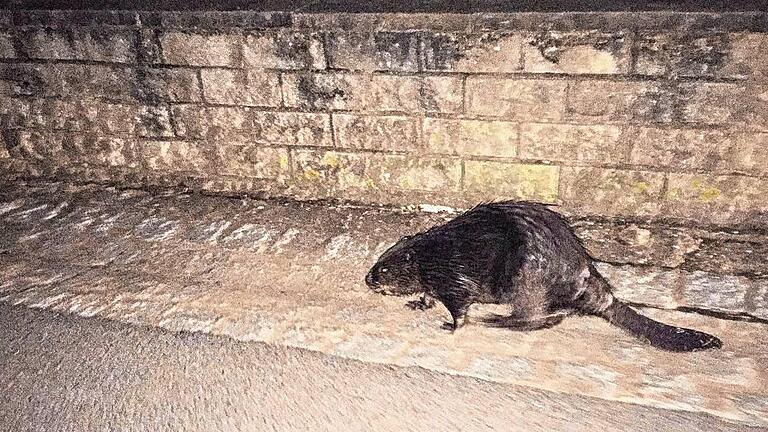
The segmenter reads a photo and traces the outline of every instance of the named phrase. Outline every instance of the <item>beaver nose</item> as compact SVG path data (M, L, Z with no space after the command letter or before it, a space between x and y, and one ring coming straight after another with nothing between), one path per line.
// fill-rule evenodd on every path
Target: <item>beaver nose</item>
M367 285L372 287L373 286L378 285L379 282L377 277L375 275L373 270L372 270L365 276L365 281Z

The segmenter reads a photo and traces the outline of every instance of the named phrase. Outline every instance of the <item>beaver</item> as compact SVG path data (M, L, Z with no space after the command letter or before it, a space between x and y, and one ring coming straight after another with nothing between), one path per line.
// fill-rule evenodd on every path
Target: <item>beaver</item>
M536 330L554 326L570 315L596 315L660 349L681 352L722 347L722 342L717 337L699 331L667 325L643 316L613 295L610 284L595 268L593 259L562 216L541 204L522 201L506 201L481 204L451 220L413 236L406 236L384 252L365 277L366 284L376 293L403 296L422 294L421 299L407 303L413 309L426 309L435 305L435 300L441 302L451 314L452 321L444 326L454 332L467 322L467 311L472 303L488 303L510 305L510 315L493 314L479 319L485 325L521 330Z

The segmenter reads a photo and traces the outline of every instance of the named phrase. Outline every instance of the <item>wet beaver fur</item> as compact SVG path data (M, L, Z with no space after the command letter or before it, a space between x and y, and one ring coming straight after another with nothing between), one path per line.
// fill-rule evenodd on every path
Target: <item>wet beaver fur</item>
M468 309L473 303L507 304L512 308L510 316L492 315L480 319L486 325L523 330L543 329L558 324L568 315L589 314L598 316L658 348L670 351L691 351L722 347L722 342L716 337L699 331L667 325L645 317L614 297L609 284L594 267L593 260L562 216L537 203L508 201L480 205L445 223L413 236L404 237L382 255L366 276L366 284L377 293L393 295L410 295L423 293L421 300L409 302L411 308L425 309L434 306L436 298L447 308L454 320L445 327L455 331L465 323Z

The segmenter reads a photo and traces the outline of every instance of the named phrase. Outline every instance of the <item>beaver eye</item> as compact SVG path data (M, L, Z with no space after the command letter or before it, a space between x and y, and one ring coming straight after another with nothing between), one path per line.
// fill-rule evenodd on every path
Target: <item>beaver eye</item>
M382 267L381 272L384 273L388 272L388 269L387 268L383 268Z

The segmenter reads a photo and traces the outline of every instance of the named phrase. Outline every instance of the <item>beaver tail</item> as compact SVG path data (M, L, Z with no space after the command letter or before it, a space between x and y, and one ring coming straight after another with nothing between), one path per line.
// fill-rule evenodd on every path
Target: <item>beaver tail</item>
M652 346L664 350L678 352L689 352L722 347L722 341L713 335L690 329L672 326L658 322L640 314L626 304L615 299L605 310L597 314L611 323L619 327L638 338L648 341Z

